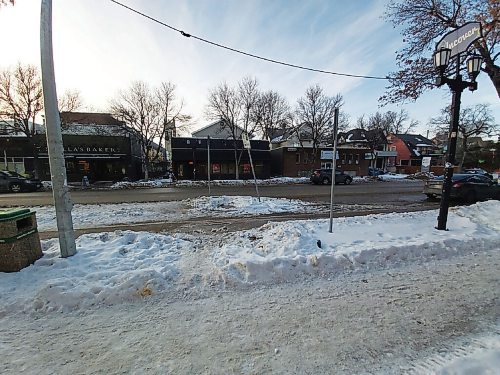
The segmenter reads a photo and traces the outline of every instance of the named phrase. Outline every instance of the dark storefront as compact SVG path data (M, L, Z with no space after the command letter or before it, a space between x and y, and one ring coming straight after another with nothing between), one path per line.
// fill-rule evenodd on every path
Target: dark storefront
M77 182L82 180L83 176L87 176L90 182L101 181L119 181L126 178L132 180L138 179L141 173L141 164L139 155L134 155L131 139L128 135L118 136L113 136L91 135L87 136L77 135L63 135L63 139L67 177L69 182ZM50 171L46 144L44 135L39 135L40 139L37 143L43 146L38 146L38 154L40 169L40 179L50 179Z
M208 180L208 146L206 138L172 138L171 142L172 156L172 168L174 173L178 179L193 180ZM235 179L236 171L234 148L234 141L225 139L210 139L210 147L211 179L215 180L219 179ZM257 179L266 179L270 177L271 165L271 156L269 148L269 142L258 140L251 140L251 153ZM243 147L242 140L236 141L237 149L237 155L239 159L239 175L240 179L249 179L253 178L248 152Z
M90 182L101 181L119 181L125 179L135 180L141 177L141 163L139 155L132 139L126 135L121 136L83 135L63 135L63 140L66 164L67 177L69 182L81 182L83 176L87 176ZM1 137L0 142L0 150L3 161L3 168L21 173L33 174L35 170L35 149L37 153L39 179L44 180L50 180L50 171L45 134L37 134L33 139L35 147L26 137Z

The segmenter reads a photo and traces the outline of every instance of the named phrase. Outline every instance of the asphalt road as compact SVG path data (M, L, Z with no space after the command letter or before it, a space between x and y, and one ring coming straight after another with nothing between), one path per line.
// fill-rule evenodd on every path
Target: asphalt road
M403 206L409 203L435 206L435 203L427 202L426 197L422 194L423 182L419 181L409 182L375 182L352 184L347 186L337 185L335 189L335 202L342 204L357 204L386 203L396 206ZM77 190L71 191L71 198L75 204L131 203L140 202L174 201L208 195L208 187L170 187L168 188L153 188L118 190ZM281 197L321 203L326 203L330 201L330 186L305 184L259 186L260 195L267 197ZM0 207L48 205L53 204L52 192L15 193L8 193L0 194ZM211 190L212 195L255 195L255 188L251 186L214 186Z

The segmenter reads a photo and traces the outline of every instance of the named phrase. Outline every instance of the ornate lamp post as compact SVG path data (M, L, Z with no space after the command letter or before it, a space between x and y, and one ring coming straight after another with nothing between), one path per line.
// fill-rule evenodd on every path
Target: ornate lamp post
M468 48L481 34L481 29L479 24L475 23L471 23L463 26L463 27L448 34L438 43L438 48L434 54L434 65L439 75L436 81L437 87L447 84L452 92L451 120L443 184L438 222L436 229L441 230L446 230L446 226L448 214L450 193L452 183L453 169L455 162L456 145L457 141L460 107L461 93L467 88L472 91L477 90L477 84L476 79L480 71L482 61L479 56L473 55L468 59L466 65L470 81L463 80L460 73L461 53L466 52ZM446 71L451 57L456 56L456 61L455 78L450 78L446 76Z

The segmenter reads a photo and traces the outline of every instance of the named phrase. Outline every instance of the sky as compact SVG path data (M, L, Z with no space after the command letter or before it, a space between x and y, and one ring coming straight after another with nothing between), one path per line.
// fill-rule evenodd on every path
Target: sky
M342 94L345 101L344 111L350 116L352 126L362 114L370 115L378 111L406 109L412 118L421 121L417 133L426 135L428 120L452 101L449 89L444 86L425 94L417 102L381 107L378 99L384 92L386 81L335 76L295 69L258 60L206 44L192 38L186 38L176 32L133 13L107 0L53 0L53 31L54 57L57 91L60 96L67 90L79 90L86 105L98 111L108 111L110 101L134 81L141 80L153 86L167 80L176 85L178 97L184 100L185 112L193 117L192 131L210 123L205 114L208 92L222 82L234 85L245 76L256 77L262 90L274 90L286 97L293 107L309 86L319 84L328 95ZM382 17L388 0L359 0L348 2L337 0L277 0L273 1L261 0L244 1L234 0L121 0L125 4L186 32L227 46L269 58L318 69L358 75L383 76L396 69L395 52L403 46L403 37ZM0 11L0 69L9 68L18 63L40 65L39 33L40 0L16 0L15 6L4 6ZM490 102L497 124L500 120L499 99L491 82L483 72L478 79L479 89L474 93L464 91L461 105L466 106Z

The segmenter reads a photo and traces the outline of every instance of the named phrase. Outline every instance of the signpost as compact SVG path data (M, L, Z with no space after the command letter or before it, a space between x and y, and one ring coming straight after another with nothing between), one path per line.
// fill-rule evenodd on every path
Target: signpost
M207 166L208 184L209 196L211 196L211 168L210 149L210 136L207 136Z
M436 50L447 48L451 50L450 58L455 56L465 51L469 48L471 44L482 36L482 30L480 22L470 22L465 24L461 27L448 33L438 42L436 46Z
M423 157L422 160L421 168L421 172L428 172L430 171L430 167L431 157Z
M250 162L255 185L257 197L259 202L261 201L260 198L255 172L252 158L251 153L251 145L247 133L242 133L242 139L244 147L248 152Z

